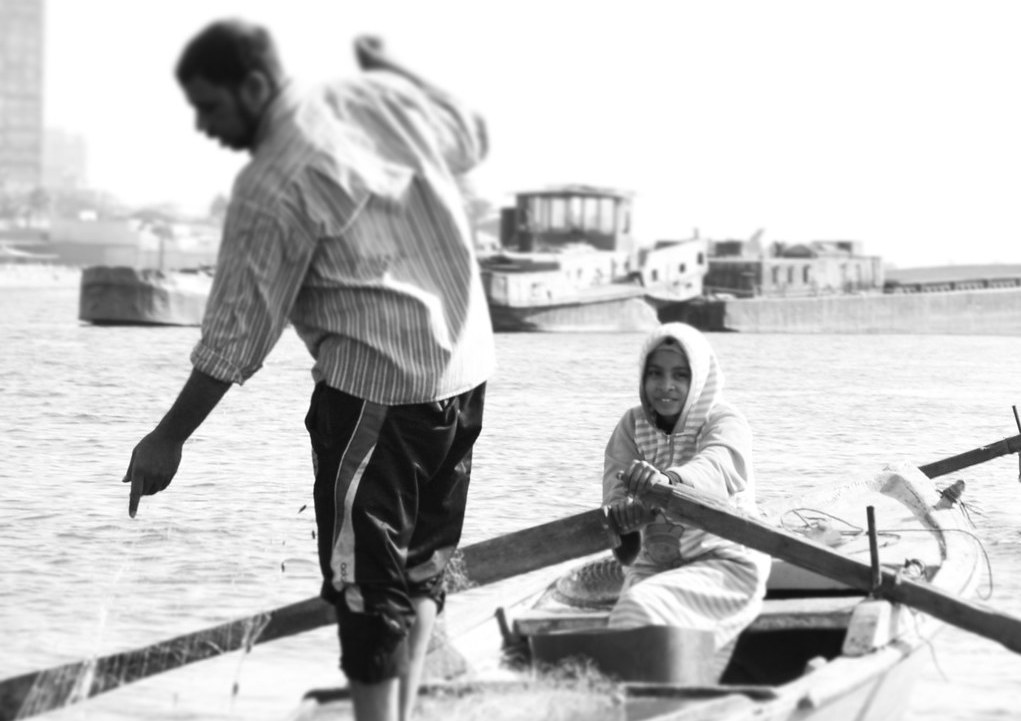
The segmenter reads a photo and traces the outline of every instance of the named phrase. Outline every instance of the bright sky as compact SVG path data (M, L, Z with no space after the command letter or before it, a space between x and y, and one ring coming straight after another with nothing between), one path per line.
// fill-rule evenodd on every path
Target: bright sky
M901 266L1021 261L1021 4L1011 0L769 0L517 0L501 3L473 0L46 0L48 26L46 124L86 136L90 181L132 203L172 201L187 209L205 209L217 193L226 192L242 160L199 135L171 73L182 44L208 21L229 14L263 21L275 32L290 73L305 80L354 73L352 37L365 31L382 36L395 56L483 111L489 123L493 153L475 177L480 188L501 203L514 191L564 182L610 185L636 191L635 229L645 239L690 237L695 229L710 239L748 237L761 226L767 240L857 239L869 253Z

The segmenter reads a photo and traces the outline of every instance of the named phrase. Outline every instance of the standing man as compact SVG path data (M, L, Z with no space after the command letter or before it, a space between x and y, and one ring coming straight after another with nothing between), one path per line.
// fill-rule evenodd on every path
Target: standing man
M315 474L314 494L324 598L337 608L342 662L359 720L410 718L433 622L444 603L443 569L460 540L474 443L481 430L485 383L495 364L492 330L463 203L455 178L479 163L487 151L483 121L447 95L390 60L377 41L361 40L355 48L364 73L358 78L299 91L285 76L272 38L264 28L241 21L221 21L206 27L186 45L175 71L201 131L231 149L252 153L235 181L200 340L192 354L193 371L166 417L135 446L124 481L131 483L129 514L134 517L141 497L166 489L178 469L183 445L234 383L242 383L258 370L289 320L313 356L315 386L305 424L311 436Z

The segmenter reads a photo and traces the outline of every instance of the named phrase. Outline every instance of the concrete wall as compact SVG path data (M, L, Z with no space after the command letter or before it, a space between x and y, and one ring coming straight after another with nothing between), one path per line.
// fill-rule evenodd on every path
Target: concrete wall
M807 298L727 300L722 302L723 312L712 316L723 326L711 330L731 330L741 332L811 333L895 333L1021 335L1021 288L938 293L900 294L874 294Z
M815 257L783 257L749 258L711 257L704 283L707 288L719 292L731 293L738 296L798 297L845 293L860 290L880 290L883 286L883 272L880 258L876 256L861 256L824 255Z

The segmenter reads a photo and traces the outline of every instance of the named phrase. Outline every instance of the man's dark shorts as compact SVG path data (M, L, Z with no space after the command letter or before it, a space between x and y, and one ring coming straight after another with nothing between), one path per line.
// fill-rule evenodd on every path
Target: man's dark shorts
M320 564L324 581L321 596L337 608L343 670L349 679L372 684L404 673L408 663L408 633L415 619L412 598L431 598L443 609L443 569L460 540L470 476L472 449L482 427L485 385L446 400L412 405L384 406L368 402L319 383L314 390L305 424L311 437L315 470L315 500Z

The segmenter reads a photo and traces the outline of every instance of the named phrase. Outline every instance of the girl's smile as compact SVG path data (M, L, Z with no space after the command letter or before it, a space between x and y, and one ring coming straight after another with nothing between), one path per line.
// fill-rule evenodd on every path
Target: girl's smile
M689 364L680 348L667 346L658 348L649 355L646 365L643 391L656 414L666 420L676 421L682 411L690 389L691 375Z

